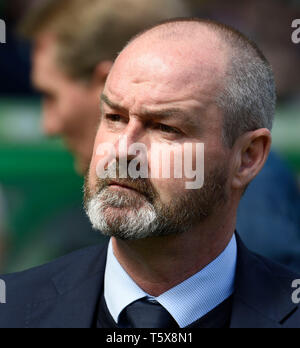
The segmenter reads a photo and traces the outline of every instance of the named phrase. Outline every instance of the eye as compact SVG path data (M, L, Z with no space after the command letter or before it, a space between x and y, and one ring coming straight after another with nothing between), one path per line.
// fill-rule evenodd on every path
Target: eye
M180 134L181 132L177 129L173 127L167 125L161 124L157 124L153 127L165 133Z
M119 122L121 120L121 116L117 114L106 114L105 118L106 116L106 120L107 119L112 122Z

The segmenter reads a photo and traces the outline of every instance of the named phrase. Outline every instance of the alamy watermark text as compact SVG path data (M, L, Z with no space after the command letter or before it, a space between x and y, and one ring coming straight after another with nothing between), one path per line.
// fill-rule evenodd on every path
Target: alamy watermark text
M198 189L202 187L204 183L204 143L187 143L183 144L177 143L170 144L152 143L149 149L144 143L133 143L128 146L127 135L119 138L119 143L116 150L115 144L109 143L103 143L99 144L96 150L96 155L98 158L96 170L98 178L104 179L108 177L112 179L117 178L117 170L116 159L119 158L119 178L130 178L134 179L141 178L159 178L168 179L173 178L177 179L186 178L185 189Z
M0 44L2 44L6 43L6 24L4 20L0 19Z
M0 281L0 305L6 303L6 284L1 278Z
M292 28L296 28L295 29L292 34L292 42L296 44L299 44L300 42L300 19L295 19L292 23Z

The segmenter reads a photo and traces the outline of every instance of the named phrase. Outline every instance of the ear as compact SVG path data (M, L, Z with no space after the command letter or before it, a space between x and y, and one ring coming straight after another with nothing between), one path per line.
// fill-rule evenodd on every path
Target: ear
M255 177L260 171L264 165L266 161L269 154L272 140L271 139L271 132L267 129L263 128L250 132L248 132L240 137L236 142L234 146L234 170L232 183L232 187L236 189L240 189L244 190L246 187Z
M98 88L103 88L105 84L106 80L114 62L106 60L108 61L103 61L99 62L94 71L92 79L92 85Z

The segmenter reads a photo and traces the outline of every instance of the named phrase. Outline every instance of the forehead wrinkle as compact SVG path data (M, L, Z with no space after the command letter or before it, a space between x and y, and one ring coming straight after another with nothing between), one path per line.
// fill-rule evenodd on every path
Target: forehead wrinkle
M194 128L199 126L199 121L198 117L194 119L187 115L187 112L179 108L167 108L159 110L151 110L147 108L143 106L139 116L144 118L148 120L155 119L163 119L167 120L174 119L179 119L183 122L189 126ZM128 110L122 106L118 104L113 102L103 93L101 96L101 101L105 103L113 109L128 113Z
M179 120L184 123L188 124L190 126L194 127L198 125L199 125L198 120L193 120L190 116L188 112L183 110L179 108L163 108L160 110L150 110L143 107L140 114L143 117L149 120L153 119L166 120Z
M147 118L153 118L151 117L160 118L170 118L179 117L185 114L185 113L182 109L178 108L164 108L156 110L152 110L145 108L147 107L142 106L140 114L141 115Z

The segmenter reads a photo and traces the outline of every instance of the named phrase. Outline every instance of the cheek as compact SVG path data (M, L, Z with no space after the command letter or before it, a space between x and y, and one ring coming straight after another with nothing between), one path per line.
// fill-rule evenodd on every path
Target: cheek
M75 128L80 129L80 127L82 132L84 128L85 120L89 119L88 115L90 111L89 110L89 101L87 97L84 93L79 93L81 92L70 88L65 88L59 95L58 102L58 106L61 117L71 129L71 126L74 130Z
M153 186L157 192L159 196L160 201L165 205L171 205L177 197L185 195L186 191L185 185L185 181L182 179L150 179L151 182Z
M90 168L90 170L88 172L88 177L87 184L88 188L91 192L93 195L95 192L95 188L97 185L97 177L95 171L92 167L93 167L93 163L91 163Z
M74 128L78 126L78 109L74 104L68 95L63 94L59 94L54 102L50 105L49 106L49 110L51 107L52 114L54 114L56 119L59 120L62 125L66 129L70 129Z
M99 146L103 144L103 141L101 131L98 131L95 141L94 146L93 153L90 165L89 172L89 184L91 191L96 186L97 182L97 168L99 164L99 162L105 158L107 154L101 155L99 155Z
M222 168L228 164L229 159L227 155L225 155L225 153L221 151L209 151L209 149L205 150L204 172L206 176L210 173L217 168Z
M161 201L166 205L171 204L174 198L184 194L186 180L184 176L184 153L183 146L179 145L174 147L172 152L168 151L168 146L161 145L159 148L160 151L164 151L159 154L155 148L152 148L152 151L148 153L150 178L151 182L155 189L158 193ZM177 172L177 176L174 176L175 172ZM156 177L159 172L159 178ZM181 161L179 160L181 157Z
M104 156L99 156L97 153L98 145L102 143L98 141L98 136L97 134L96 140L94 146L93 153L90 165L90 180L92 180L96 181L97 174L96 170L99 162L103 157Z
M106 132L104 128L100 126L97 132L94 145L92 158L90 168L91 175L95 177L97 176L97 168L99 164L103 164L104 167L106 162L117 157L116 148L115 150L115 145L118 140L118 136Z

